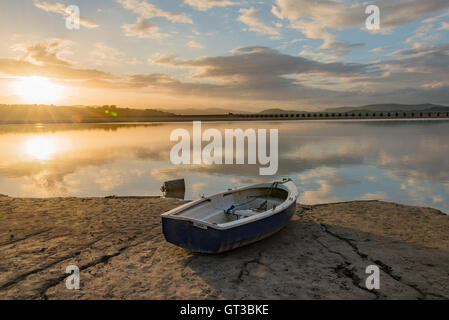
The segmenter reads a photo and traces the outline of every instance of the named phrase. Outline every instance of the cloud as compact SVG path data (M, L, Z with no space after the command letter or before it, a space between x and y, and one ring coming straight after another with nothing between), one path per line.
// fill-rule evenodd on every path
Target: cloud
M449 11L448 11L444 13L436 16L434 17L429 18L423 21L423 23L432 23L437 21L441 19L449 16Z
M327 53L322 51L314 50L303 50L299 52L299 55L302 56L310 57L316 60L323 61L329 61L337 59L342 56L341 55L340 53L334 54L336 53Z
M433 30L435 26L432 24L424 24L419 27L414 31L413 35L407 38L405 42L406 43L410 44L415 42L425 42L437 40L440 36L436 31L437 30Z
M194 60L188 60L182 61L173 56L164 56L154 61L156 63L177 66L198 68L200 70L194 77L201 78L221 78L225 79L234 78L245 80L249 79L265 81L269 78L274 78L292 74L312 73L317 74L346 76L368 72L368 66L360 64L330 63L322 63L301 57L291 56L266 47L245 47L233 50L234 55L230 56L209 57L205 57Z
M193 7L198 10L203 11L209 10L210 9L214 7L223 7L227 6L236 5L237 3L227 0L184 0L185 3Z
M311 75L325 77L352 78L375 73L371 66L362 64L324 63L301 57L287 55L266 47L246 47L233 50L234 55L229 56L205 57L192 60L183 60L174 55L162 55L151 57L150 63L180 68L189 68L195 70L191 82L182 82L171 77L163 77L159 74L147 77L143 75L133 78L141 87L147 84L153 88L156 86L162 89L167 89L180 93L192 95L202 95L239 98L246 100L255 99L268 99L272 101L294 101L298 104L304 101L318 97L331 100L341 93L309 87L306 80L299 80L295 77L307 77Z
M399 56L404 56L403 58L384 61L385 68L389 69L390 71L395 70L399 71L404 70L410 74L413 73L420 73L421 75L417 80L424 83L431 79L436 80L445 80L449 79L449 42L434 46L429 46L425 45L421 46L415 46L414 48L393 53L392 55Z
M61 57L62 51L70 54L69 47L73 44L69 41L55 38L34 43L30 44L18 44L13 46L13 50L18 51L24 52L24 56L20 59L40 66L47 65L69 65L68 61L64 61Z
M278 8L274 7L281 16L289 19L293 27L300 28L299 24L305 22L308 24L307 19L311 23L309 26L316 26L320 32L328 28L331 29L339 29L364 25L366 17L365 10L368 3L354 3L329 0L277 0ZM376 5L380 8L382 17L381 22L381 28L394 28L427 16L433 13L449 8L449 3L445 0L430 0L426 1L416 0L399 0L395 1L385 0L371 1L369 3Z
M70 16L67 12L67 7L69 7L65 4L60 3L56 2L50 2L42 1L44 2L34 1L34 5L38 8L44 10L48 12L55 13L62 15L64 19L65 19ZM82 17L80 17L80 24L85 27L88 28L95 28L99 27L99 25L93 21L90 20Z
M280 34L276 28L271 26L267 24L262 21L259 14L259 10L253 7L248 9L240 9L239 11L241 14L238 19L241 22L245 24L249 27L249 31L252 31L263 34L276 35Z
M66 51L70 41L59 39L50 39L26 45L23 44L14 46L15 50L23 51L23 55L19 59L0 58L0 73L13 76L40 76L61 79L72 79L76 80L87 79L110 79L115 78L110 74L97 70L81 69L77 68L67 61L61 58L61 53Z
M400 103L435 103L446 104L449 99L448 80L449 57L445 45L429 48L416 54L395 59L366 64L361 64L334 62L321 62L303 57L287 55L266 47L245 47L232 50L233 56L204 57L192 60L184 60L172 54L155 56L150 59L150 63L193 70L190 81L183 82L174 78L160 80L151 82L152 87L188 95L211 96L249 101L255 104L270 101L290 105L297 109L301 109L300 105L363 105L373 103L387 103L393 101ZM144 86L144 81L138 85Z
M378 48L371 49L370 52L377 53L381 52L389 48L390 47L376 47Z
M240 53L276 53L276 51L270 48L261 46L254 46L250 47L242 47L231 50L231 53L235 54Z
M120 4L126 9L127 9L138 15L141 18L145 19L149 19L157 17L162 17L172 22L192 24L193 22L191 18L184 14L176 13L165 11L152 4L145 1L133 0L115 0Z
M309 56L316 59L329 60L334 60L340 58L345 55L349 53L353 49L360 49L365 47L365 44L361 43L351 43L344 41L329 40L324 43L319 49L325 50L326 51L314 50L315 51L307 50L303 50L299 53L300 55Z
M172 66L177 64L177 61L181 61L177 58L179 57L175 54L169 54L155 53L157 54L153 54L148 60L149 63L152 64L157 64L168 65Z
M437 29L439 30L449 30L449 23L445 22L442 22L440 28Z
M112 65L117 64L123 61L124 53L118 50L108 46L103 43L99 42L94 45L94 49L90 53L91 58L94 60L95 64L100 66L107 65Z
M413 55L418 53L425 52L431 50L432 47L422 43L414 43L413 47L412 48L397 50L391 53L390 56L404 56Z
M139 18L135 24L126 24L121 27L125 30L125 35L129 37L148 38L159 39L163 38L170 37L170 34L163 33L159 32L160 28L155 24L144 21L142 18Z
M280 11L278 7L274 6L272 6L272 11L271 9L272 14L278 18L278 19L283 20L285 18L283 14Z
M334 32L348 28L364 28L366 18L365 9L368 3L352 3L340 1L324 0L277 0L277 5L272 7L272 12L279 18L284 18L290 22L290 27L300 31L309 38L314 39L323 39L323 46L319 49L328 50L339 51L346 54L352 45L341 42L336 42ZM381 11L381 31L386 32L399 26L427 16L447 8L449 8L449 2L445 0L431 0L427 1L417 0L401 0L395 1L383 0L381 1L372 1L368 4L374 4L379 6Z
M134 75L130 77L131 82L134 86L139 87L156 86L160 85L167 86L173 84L180 84L182 83L178 80L169 75L161 73L152 73L154 74L138 75Z
M360 48L364 48L366 44L360 43L349 43L345 41L338 41L332 40L334 41L329 41L325 42L321 48L322 49L343 52L349 51L349 49Z
M195 48L200 49L205 48L204 45L198 42L194 41L189 41L187 45L192 48Z

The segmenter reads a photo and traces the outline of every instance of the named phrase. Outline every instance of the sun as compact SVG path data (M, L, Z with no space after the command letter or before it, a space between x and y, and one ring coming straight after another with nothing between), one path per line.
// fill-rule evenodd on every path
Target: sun
M51 103L55 102L62 98L63 92L63 88L60 86L54 83L49 79L44 77L32 76L34 77L26 77L21 80L14 83L14 87L16 94L22 98L26 103L36 104L40 104Z

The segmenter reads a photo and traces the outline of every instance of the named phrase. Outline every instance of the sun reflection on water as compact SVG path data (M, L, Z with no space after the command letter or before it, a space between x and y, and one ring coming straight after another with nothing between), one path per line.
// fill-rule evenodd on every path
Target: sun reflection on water
M27 155L35 159L40 160L50 160L58 150L58 145L56 140L52 138L43 136L34 137L29 139L25 141L24 146L24 150Z

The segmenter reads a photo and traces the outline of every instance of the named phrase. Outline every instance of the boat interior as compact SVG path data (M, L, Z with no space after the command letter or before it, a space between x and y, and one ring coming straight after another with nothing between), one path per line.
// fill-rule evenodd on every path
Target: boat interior
M194 220L211 223L211 224L220 225L243 219L274 209L286 200L288 196L288 191L280 187L271 189L263 188L254 188L243 190L238 190L216 195L206 198L196 205L175 214L178 216L187 217Z

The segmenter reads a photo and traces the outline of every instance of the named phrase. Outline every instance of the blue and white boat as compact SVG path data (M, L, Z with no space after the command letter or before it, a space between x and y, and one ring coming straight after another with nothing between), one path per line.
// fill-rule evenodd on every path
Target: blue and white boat
M193 252L208 253L219 253L234 249L263 239L281 230L288 223L295 212L298 193L296 186L289 178L282 181L270 183L262 183L231 190L196 200L174 209L162 215L162 225L165 238L168 242Z

